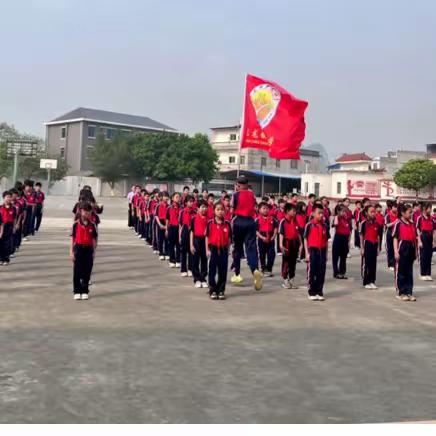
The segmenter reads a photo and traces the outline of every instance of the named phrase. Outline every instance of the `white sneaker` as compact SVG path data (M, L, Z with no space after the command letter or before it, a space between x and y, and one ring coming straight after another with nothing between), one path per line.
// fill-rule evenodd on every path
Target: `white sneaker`
M391 271L395 271L395 269L396 268L392 267L387 268Z
M282 287L286 289L291 289L291 284L289 279L285 279L282 284Z
M365 289L367 289L372 290L373 288L371 284L367 284L366 286L365 284Z
M423 275L419 276L419 279L422 281L427 281L427 279L428 281L427 276L421 276Z
M317 295L317 300L320 301L325 301L325 300L324 296L320 295Z
M374 290L379 288L374 284L376 283L371 283L370 285L373 290Z
M201 285L202 288L208 288L208 283L206 282L202 282Z
M280 252L276 254L278 255L276 256L282 256L282 253Z
M347 258L351 258L351 254L349 252L347 255Z
M87 294L81 294L81 299L83 300L87 300L89 299L89 295Z
M192 277L192 272L190 271L187 272L188 277Z
M178 268L182 267L181 266L181 263L177 262L176 262L175 266Z
M308 299L312 301L316 301L318 300L318 296L316 296L308 295Z
M181 275L181 277L188 277L188 273L186 272L182 272Z
M157 250L153 250L153 254L159 254L159 251Z
M176 264L175 263L171 263L170 261L169 266L169 268L176 268Z
M75 301L76 300L81 300L81 294L79 294L75 293L73 297Z
M10 257L11 258L15 258L15 254L10 254L9 258Z
M165 256L165 260L169 260L171 258L169 256Z
M202 283L200 281L196 281L194 285L196 289L197 288L202 288Z
M298 289L298 287L295 283L294 279L291 279L290 281L291 289Z
M165 256L159 256L159 260L164 261L165 260Z
M26 237L24 237L23 240L24 241L26 242L30 240Z
M433 281L433 278L430 276L425 276L427 277L427 281Z

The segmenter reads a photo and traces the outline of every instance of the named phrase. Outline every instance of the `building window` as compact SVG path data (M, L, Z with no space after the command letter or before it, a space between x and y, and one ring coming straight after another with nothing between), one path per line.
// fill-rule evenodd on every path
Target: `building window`
M60 157L64 159L65 157L65 147L61 147L60 150Z
M229 156L229 164L235 164L236 162L236 157L234 156Z
M315 183L314 186L314 193L316 197L319 197L320 193L320 183Z
M309 183L307 182L305 182L305 191L303 192L308 193L309 189Z
M235 134L230 134L230 141L236 141L237 137L237 135Z
M86 153L86 158L89 159L92 154L93 150L94 150L94 146L87 146Z
M341 182L337 182L337 194L341 194Z
M281 163L280 165L280 160L276 159L275 165L277 169L278 168L279 170Z
M65 139L66 137L66 127L61 127L61 139Z
M245 156L240 156L240 164L243 165L245 164Z
M291 159L290 162L290 168L293 169L298 169L298 161L294 159Z
M110 140L113 139L115 133L115 129L111 128L107 128L106 131L106 139Z
M92 125L88 125L88 138L94 139L96 136L96 126Z
M261 165L262 167L266 167L267 165L267 161L266 157L262 157L261 160Z

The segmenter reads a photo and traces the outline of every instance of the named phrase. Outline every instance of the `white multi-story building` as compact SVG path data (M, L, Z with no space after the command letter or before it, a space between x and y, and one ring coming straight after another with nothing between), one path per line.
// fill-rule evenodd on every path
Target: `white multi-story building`
M301 173L320 172L320 152L312 150L300 149L301 160L278 160L270 158L265 151L251 148L239 149L240 136L240 125L211 128L212 136L211 141L212 145L219 155L219 177L211 182L208 187L212 190L232 187L239 167L240 173L247 176L254 191L259 195L263 192L268 193L300 191Z

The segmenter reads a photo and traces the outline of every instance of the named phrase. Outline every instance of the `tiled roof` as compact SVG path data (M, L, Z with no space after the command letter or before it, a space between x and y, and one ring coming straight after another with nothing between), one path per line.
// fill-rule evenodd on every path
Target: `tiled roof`
M364 153L346 154L346 153L336 159L336 162L341 163L351 162L362 161L372 161L372 158L367 155Z

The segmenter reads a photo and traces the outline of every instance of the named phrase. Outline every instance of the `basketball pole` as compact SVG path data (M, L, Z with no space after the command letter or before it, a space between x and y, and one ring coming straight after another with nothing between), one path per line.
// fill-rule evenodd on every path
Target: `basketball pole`
M14 156L13 173L13 184L14 186L17 180L18 170L18 152L16 149L14 152Z
M48 181L47 190L47 195L49 195L50 186L51 180L51 168L49 168L51 167L47 168L47 183Z

